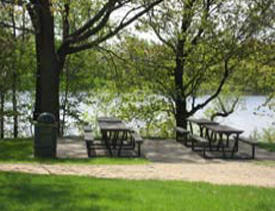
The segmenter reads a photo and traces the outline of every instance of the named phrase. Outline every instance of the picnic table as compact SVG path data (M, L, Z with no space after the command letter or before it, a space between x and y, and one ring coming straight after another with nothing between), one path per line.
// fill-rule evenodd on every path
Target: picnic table
M209 146L211 151L212 145L213 147L212 143L218 141L217 150L219 150L221 147L223 152L224 158L225 156L225 147L229 147L229 141L232 140L233 142L233 146L231 151L230 149L231 155L232 158L234 154L234 153L238 151L239 139L239 135L245 131L237 129L224 125L219 125L216 124L212 125L204 125L204 126L206 129L206 136L209 141ZM226 144L223 143L224 141L223 137L226 136ZM232 139L230 139L230 135L231 136L234 135L236 136Z
M98 117L97 120L99 122L105 122L109 123L107 122L116 123L120 123L123 121L115 117Z
M208 125L218 125L219 123L203 118L188 118L187 121L188 121L191 134L193 134L193 124L197 124L199 126L200 132L200 136L203 137L203 131L205 127L203 126Z
M100 130L102 135L102 139L106 146L111 156L113 155L112 150L112 149L116 149L117 146L120 142L122 146L122 142L125 140L126 140L130 131L130 129L120 120L116 118L112 117L101 117L97 119Z

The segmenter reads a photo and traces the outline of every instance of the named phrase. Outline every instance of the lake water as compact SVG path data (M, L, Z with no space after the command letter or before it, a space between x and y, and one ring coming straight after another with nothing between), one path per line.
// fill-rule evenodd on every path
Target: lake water
M263 129L271 128L275 128L275 114L273 111L266 107L262 107L263 103L265 103L266 99L266 97L262 96L245 96L240 104L233 114L225 118L220 118L219 117L218 122L240 129L244 130L244 135L247 136L251 135L254 131L262 132ZM199 117L203 116L203 111L199 111L195 116Z
M236 128L244 130L243 135L247 136L251 135L255 131L260 132L264 129L271 128L275 128L275 112L266 107L260 106L265 103L267 97L263 96L243 96L240 102L234 113L229 116L225 118L218 118L217 121L222 124L228 125ZM209 105L195 114L195 117L205 117L205 112L208 108L212 106L211 103ZM95 115L95 109L84 105L83 108L88 115L91 116ZM205 98L200 98L199 102L203 100ZM78 133L75 130L74 133ZM131 125L133 126L133 122ZM73 132L73 130L70 131Z
M261 96L244 96L240 104L236 109L234 113L229 116L225 118L221 118L217 119L218 122L240 129L245 130L244 135L247 136L251 135L255 131L260 132L264 129L271 128L275 128L275 112L266 107L261 107L258 109L265 101L267 97ZM106 115L106 111L99 111L100 101L91 105L86 105L88 104L78 102L80 111L83 111L83 118L87 120L94 121L96 116ZM25 108L20 112L25 114L19 118L25 122L20 124L20 135L27 136L33 135L33 128L30 123L30 122L25 119L31 117L31 113L29 109ZM81 132L77 126L79 126L71 117L69 120L69 126L65 133L68 135L79 135ZM23 104L27 102L31 102L30 99L31 99L30 95L20 95L20 103ZM207 108L211 107L211 103L209 106L202 110L196 113L195 117L205 117L205 112ZM7 131L11 131L12 127L12 122L11 118L7 119L5 127ZM7 103L7 107L11 107L11 103ZM131 125L134 126L136 121L133 121ZM138 123L142 125L142 121Z

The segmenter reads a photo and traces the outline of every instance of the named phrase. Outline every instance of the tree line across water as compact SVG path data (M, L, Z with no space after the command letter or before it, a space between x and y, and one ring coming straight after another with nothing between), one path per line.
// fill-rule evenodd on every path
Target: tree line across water
M205 107L211 102L216 101L217 110L213 112L212 117L228 115L232 113L240 95L244 93L258 93L269 96L267 104L274 109L273 97L275 84L274 51L274 2L270 0L262 1L181 0L165 1L160 0L144 1L123 1L109 0L87 1L67 0L59 1L41 0L37 1L27 0L1 0L0 13L0 134L2 139L7 132L4 127L7 120L12 121L14 129L10 132L14 137L18 137L19 121L34 121L41 112L52 112L59 122L59 134L64 134L68 117L83 123L78 107L80 102L96 104L88 101L90 95L98 95L102 103L110 103L114 98L121 101L120 106L105 113L118 115L127 120L142 118L149 124L154 124L154 118L164 112L171 118L161 127L165 132L169 124L186 127L186 119ZM31 102L23 102L18 99L26 90L31 96ZM20 118L27 110L31 112L27 119ZM145 39L138 35L142 33L153 34ZM202 102L197 100L201 96L207 96ZM228 96L233 100L228 101L222 96ZM142 106L138 103L145 100L146 104Z

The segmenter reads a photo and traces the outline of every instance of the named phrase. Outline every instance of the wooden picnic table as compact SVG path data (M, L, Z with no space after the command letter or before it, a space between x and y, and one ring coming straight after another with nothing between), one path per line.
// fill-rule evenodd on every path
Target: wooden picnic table
M111 156L113 155L112 150L113 149L115 149L118 143L118 140L122 141L121 142L126 139L127 139L127 136L130 131L130 129L120 120L116 118L110 117L101 117L99 118L98 119L98 124L102 135L102 139L104 142Z
M217 150L219 150L221 147L225 158L225 146L228 147L229 147L229 141L231 140L234 142L233 145L232 150L230 150L231 154L231 157L233 157L234 153L238 151L239 137L240 134L244 132L243 130L237 129L234 128L229 126L223 125L219 125L215 124L217 125L204 125L204 126L206 129L206 136L209 141L209 146L211 150L212 146L212 143L216 141L218 141ZM224 139L223 138L224 134L226 137L226 144L223 143ZM231 139L230 138L231 135L235 135L235 138ZM211 135L210 133L211 131Z
M203 137L203 132L205 124L206 125L218 125L219 123L203 118L188 118L187 120L189 123L190 131L193 135L193 128L192 124L197 124L199 126L200 132L200 136Z
M115 117L98 117L97 120L99 122L110 122L113 123L111 122L115 123L119 123L123 121Z

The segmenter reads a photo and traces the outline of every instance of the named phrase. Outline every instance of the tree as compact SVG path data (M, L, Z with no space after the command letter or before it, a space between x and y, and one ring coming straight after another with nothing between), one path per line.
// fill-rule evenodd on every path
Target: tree
M2 31L6 34L2 38L3 45L3 49L1 61L9 80L5 80L5 84L6 92L5 94L7 99L11 98L12 108L5 111L5 116L12 117L13 121L13 133L12 133L15 138L18 136L19 128L19 119L21 102L18 99L18 92L24 90L25 86L21 84L28 84L25 82L20 84L21 78L28 74L32 69L30 63L32 57L28 57L29 53L28 51L32 51L33 42L32 44L28 31L26 29L26 13L25 9L21 10L17 10L15 5L11 5L7 9L6 5L0 5L0 25L3 26Z
M67 0L60 1L48 0L1 0L2 4L7 5L15 5L27 8L34 29L36 48L37 69L36 88L36 97L34 119L42 112L52 112L56 117L59 122L59 91L60 75L62 72L66 58L69 55L98 46L102 43L111 38L162 1L163 0L141 1L120 0L96 1L89 1ZM111 16L123 12L123 17L117 17L117 20L111 20Z
M0 87L0 138L3 139L5 135L4 125L5 123L5 113L6 115L5 106L5 101L8 89L9 89L9 82L11 81L10 66L10 58L12 55L13 48L14 48L12 40L12 35L4 31L0 30L0 49L6 49L5 51L1 51L0 54L0 82L1 80ZM6 83L1 83L4 82Z
M213 100L218 97L226 83L238 68L238 64L251 53L251 49L246 48L247 44L252 38L257 39L267 35L266 29L272 24L272 15L274 7L274 1L248 1L244 0L240 1L202 0L175 0L163 2L149 12L138 27L142 30L152 30L159 40L160 44L156 44L154 48L162 49L157 58L152 58L153 48L147 52L146 59L151 58L151 62L155 62L159 68L154 68L154 74L166 76L158 77L154 83L158 84L157 88L168 98L176 120L176 125L186 128L187 124L186 119L207 105ZM197 97L202 94L207 94L207 98L202 102L197 102Z

